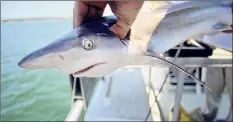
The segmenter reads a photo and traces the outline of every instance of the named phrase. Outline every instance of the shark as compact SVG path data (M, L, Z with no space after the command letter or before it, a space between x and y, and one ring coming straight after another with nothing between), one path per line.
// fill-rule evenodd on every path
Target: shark
M219 33L224 30L229 30L232 23L232 1L207 1L195 2L190 1L176 4L167 3L157 7L149 6L152 4L145 3L132 25L131 29L125 39L118 38L109 28L115 23L117 19L114 15L102 17L97 19L89 20L82 24L81 25L44 46L39 48L28 54L19 61L18 65L23 68L28 69L36 69L57 68L64 72L64 73L71 74L75 77L101 77L110 74L118 69L128 65L155 65L155 58L156 58L178 68L194 78L199 83L205 86L202 82L180 67L164 59L160 55L179 44L192 37L203 35L214 34Z

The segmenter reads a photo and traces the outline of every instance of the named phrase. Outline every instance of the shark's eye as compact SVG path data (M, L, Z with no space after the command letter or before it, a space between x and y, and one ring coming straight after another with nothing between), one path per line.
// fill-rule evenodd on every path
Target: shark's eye
M93 48L94 46L94 41L92 39L88 38L84 39L82 44L84 49L89 50Z

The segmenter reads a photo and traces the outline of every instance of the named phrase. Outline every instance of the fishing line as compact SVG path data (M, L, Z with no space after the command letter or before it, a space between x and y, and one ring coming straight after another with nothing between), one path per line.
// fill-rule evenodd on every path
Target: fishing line
M187 71L175 64L167 60L163 57L164 58L155 55L149 54L145 54L147 55L158 59L161 60L166 63L173 67L174 67L179 70L183 72L193 78L196 83L198 83L202 85L209 90L212 91L210 88L208 88L205 84L204 85L202 81L197 78ZM150 87L153 91L154 96L156 101L155 102L150 109L146 117L145 121L147 121L151 112L151 110L155 104L156 103L158 102L157 98L160 94L167 80L167 78L169 74L168 72L163 83L161 87L157 96L155 95L154 90L152 86ZM182 47L182 44L181 44L177 52L176 53L175 57L173 58L175 58L173 62L175 62L177 59ZM149 92L150 94L150 91Z
M160 88L157 96L155 95L155 91L152 85L150 84L149 95L150 93L151 88L153 90L153 94L156 101L154 103L151 107L146 117L145 121L147 121L149 117L149 116L151 113L152 108L154 107L155 103L159 103L158 99L157 99L160 94L161 93L166 82L169 75L169 71L166 75L162 85ZM180 44L177 52L176 52L173 62L174 64L177 59L183 46L183 42L182 44ZM151 83L151 81L149 82Z
M194 79L195 82L203 86L205 86L203 87L211 91L212 93L212 90L205 85L201 80L197 78L193 75L184 69L177 65L169 61L164 58L163 59L160 55L156 54L152 54L148 52L145 52L144 55L152 57L160 60L168 64L173 67L174 67L179 70L183 72L187 75ZM133 42L135 41L131 41L133 45L139 49L139 52L140 50L143 54L142 48L141 50L141 47L137 46L138 45Z
M202 85L207 89L211 91L213 91L205 85L202 81L194 76L190 73L179 66L169 61L158 56L156 56L151 54L147 54L145 55L150 56L160 60L174 67L188 75L192 78L195 79L193 80L197 82L195 83L198 83Z
M157 56L149 53L148 52L144 54L147 56L149 56L160 60L168 64L173 67L174 67L179 70L183 72L189 76L194 79L195 82L200 84L204 86L204 88L209 89L207 90L213 91L205 85L201 80L197 78L187 71L175 64L158 55ZM176 53L174 61L175 62L179 54L182 47L180 44L179 50ZM158 97L161 92L166 81L169 74L167 74L162 86L158 95ZM131 41L133 45L137 47L139 50L139 51L143 52L140 46L139 48L134 42L135 41ZM145 121L147 121L147 119L148 119L151 112L151 109L154 107L151 107L146 117ZM155 96L154 89L152 87L154 95ZM150 94L150 91L151 87L150 87L149 92ZM157 97L155 97L156 98L157 100Z

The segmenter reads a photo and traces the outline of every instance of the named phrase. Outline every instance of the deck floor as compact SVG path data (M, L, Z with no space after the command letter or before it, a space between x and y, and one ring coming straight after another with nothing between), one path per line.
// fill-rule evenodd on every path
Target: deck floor
M137 114L138 115L137 111L141 111L143 115L141 118L143 118L146 112L146 110L142 111L140 106L142 105L140 104L146 104L145 101L146 101L150 102L147 100L143 100L144 102L138 102L143 99L147 99L141 96L145 96L143 95L138 92L135 92L136 88L136 87L131 89L126 86L127 82L133 81L138 84L139 83L145 81L145 86L147 83L148 79L143 79L146 78L146 73L142 73L141 69L121 69L123 70L117 72L121 75L114 75L114 78L119 81L124 81L125 83L121 82L121 83L116 84L117 81L114 81L117 86L112 92L114 92L121 91L122 94L129 94L127 95L131 97L128 99L124 97L124 100L121 99L121 97L114 97L113 95L114 102L112 102L112 104L113 108L109 107L105 107L109 105L104 105L106 101L102 99L104 95L102 94L99 99L95 98L95 101L99 101L97 102L92 102L87 111L86 116L85 116L87 120L93 120L93 118L103 119L107 116L104 114L111 114L112 118L116 114L117 117L120 112L121 120L124 120L124 117L131 116L136 112ZM182 99L181 105L185 108L185 110L189 112L194 109L198 107L203 107L205 103L205 95L204 93L198 94L196 94L196 90L195 86L193 87L189 87L185 86L183 94ZM174 93L176 87L171 85L168 81L164 90L164 91L159 99L160 104L163 112L167 120L171 108L174 103ZM222 100L217 117L219 119L225 119L228 114L228 113L230 106L229 97L227 93L223 93ZM159 79L163 79L161 75L161 78L158 78L160 77L155 75L161 73L155 73L154 75L157 80L153 85L158 88L160 87L162 81L164 80L159 80ZM159 120L161 119L157 117L157 118L153 116L153 115L157 115L158 110L154 110L152 114L154 121L155 120ZM139 101L135 102L135 96L133 95L138 95L136 96ZM130 114L129 113L129 109L134 111ZM164 71L160 69L154 69L157 71ZM121 92L115 93L119 95L121 94L119 93ZM115 120L119 120L116 116ZM121 109L117 108L117 106L121 108ZM111 112L115 111L115 113L113 113ZM144 70L143 72L145 72L145 68ZM127 90L125 89L129 89L129 91ZM95 96L98 97L100 96ZM148 98L151 99L153 98ZM115 107L113 106L116 105ZM137 117L140 118L139 116Z
M137 83L144 82L144 87L146 88L151 80L152 84L157 91L161 86L165 76L168 71L168 68L154 67L152 70L151 79L149 79L149 72L148 67L138 68L131 68L123 68L117 72L118 75L111 75L118 80L113 82L118 82L125 81L120 83L116 86L115 92L120 90L122 94L130 94L132 96L137 96L137 99L146 99L142 94L139 95L135 88L126 88L128 82L133 83L133 82ZM200 93L201 90L199 90L199 93L195 91L197 90L195 86L184 86L184 90L183 92L181 104L187 112L189 112L196 108L205 106L205 93L203 92ZM175 94L175 90L176 86L172 86L169 81L165 85L163 92L159 98L160 104L165 117L168 119L169 113L171 108L174 103ZM140 104L131 100L133 99L127 99L127 97L122 100L116 97L114 102L118 107L122 109L118 109L115 105L116 110L122 110L120 113L122 112L125 114L120 114L123 119L128 115L132 116L134 112L140 111L139 109L135 109ZM97 111L99 118L104 118L108 112L112 113L112 109L107 107L103 105L105 100L99 101L98 105L92 100L89 107L85 116L86 118L97 117L94 111ZM222 100L218 110L217 119L225 119L228 114L230 106L229 96L226 91L222 95ZM224 51L218 48L214 53L215 54L209 58L219 58L219 55L225 55L220 58L227 58L232 57L232 54ZM158 109L152 110L152 115L153 119L158 121L161 119L157 116L158 114ZM149 101L154 99L150 97L146 97L148 98L142 103L147 105L153 103ZM101 106L107 110L102 114L99 110L102 109ZM145 115L146 111L142 110L142 115ZM123 105L125 103L132 103L127 106ZM118 115L118 112L114 110L116 115ZM125 108L120 107L121 103ZM129 110L133 110L131 114ZM149 103L144 103L146 100ZM142 90L141 86L139 91ZM99 108L95 109L92 108ZM114 114L111 115L114 116ZM124 111L129 111L125 112Z

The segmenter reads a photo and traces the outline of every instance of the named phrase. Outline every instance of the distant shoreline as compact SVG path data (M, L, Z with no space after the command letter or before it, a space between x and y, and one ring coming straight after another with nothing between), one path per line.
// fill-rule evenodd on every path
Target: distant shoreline
M17 19L4 19L0 21L2 22L18 22L31 21L35 21L48 20L54 20L67 19L72 19L72 17L55 17L51 18L25 18L19 19L21 18Z

